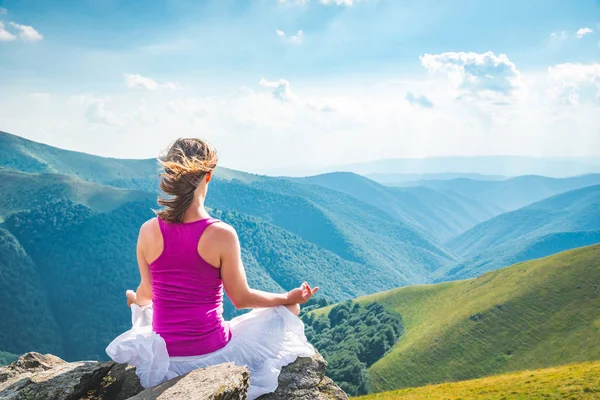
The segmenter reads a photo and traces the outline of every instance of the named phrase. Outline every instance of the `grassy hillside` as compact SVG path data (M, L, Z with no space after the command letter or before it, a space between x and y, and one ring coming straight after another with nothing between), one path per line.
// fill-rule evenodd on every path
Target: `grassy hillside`
M600 395L600 362L589 362L536 370L529 370L472 380L405 389L396 391L375 394L354 398L356 400L418 400L422 399L437 400L488 400L563 399L597 399Z
M500 213L500 209L450 191L440 191L425 187L396 188L384 186L376 182L356 174L341 172L294 179L295 182L313 184L321 186L347 194L360 201L378 208L401 220L409 223L419 228L429 236L442 241L463 232L471 227Z
M409 184L413 186L425 186L433 189L458 193L485 204L497 207L503 212L512 211L551 196L589 186L600 184L600 173L564 178L552 178L541 176L521 176L504 180L480 180L463 178L450 180L440 180L418 181Z
M377 302L402 316L406 331L392 351L369 368L369 383L371 391L383 391L449 381L471 379L499 373L552 366L600 359L600 244L561 253L547 258L522 263L486 274L476 279L402 288L357 299L362 304ZM315 313L325 313L326 308Z

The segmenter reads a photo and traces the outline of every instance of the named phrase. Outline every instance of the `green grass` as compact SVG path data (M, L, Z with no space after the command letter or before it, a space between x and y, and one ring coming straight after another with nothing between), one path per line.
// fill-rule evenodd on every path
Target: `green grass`
M359 298L360 303L378 302L402 315L406 331L392 351L368 369L370 390L376 392L443 382L470 379L506 372L547 367L566 363L590 361L600 358L600 244L565 252L543 259L530 261L492 272L475 279L437 284L407 287ZM324 313L329 309L320 309L316 313Z
M455 400L484 399L488 400L499 399L596 399L600 397L600 362L589 362L536 370L529 370L472 380L413 388L375 394L354 398L354 400L416 400L421 399L438 400Z

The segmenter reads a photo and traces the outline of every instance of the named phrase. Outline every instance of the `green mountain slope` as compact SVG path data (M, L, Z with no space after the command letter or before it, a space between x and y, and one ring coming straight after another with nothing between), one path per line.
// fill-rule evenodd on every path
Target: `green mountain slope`
M433 271L453 264L457 261L452 254L434 242L412 224L398 220L390 219L389 214L343 193L318 186L297 184L280 179L266 177L220 168L212 185L207 204L213 208L237 211L258 217L287 230L350 261L366 265L375 281L386 281L389 285L378 290L413 283L420 283L428 281ZM51 171L78 177L87 181L125 188L139 189L155 193L157 185L157 168L155 160L117 160L61 150L1 132L0 137L6 150L0 153L0 166L28 171ZM39 161L34 164L31 159Z
M252 187L276 193L303 198L316 206L341 234L353 260L376 268L397 272L388 276L392 278L400 274L404 276L406 282L415 283L427 281L432 272L454 263L456 257L408 223L390 217L388 213L345 194L316 185L298 184L285 180L271 179L253 183ZM337 249L323 246L337 253Z
M129 326L128 310L124 303L124 291L137 285L139 278L134 249L139 226L153 215L150 208L155 205L153 201L131 202L106 213L100 213L69 201L52 201L30 210L16 213L6 220L5 225L14 235L34 262L48 297L48 308L38 308L42 312L57 319L59 334L39 332L32 321L19 325L29 330L41 340L50 341L49 336L64 342L64 349L53 351L67 359L103 359L105 345ZM375 276L363 265L346 260L285 230L256 218L236 212L217 210L212 214L237 228L243 250L243 259L251 285L263 290L282 291L297 287L306 279L323 288L322 295L337 301L376 291L380 287L388 287L392 284L383 275ZM29 350L22 346L7 347L0 341L0 348L17 353ZM17 273L15 279L28 283L30 272ZM226 310L226 317L234 316L234 311L228 302ZM26 302L20 313L27 315L31 313ZM2 304L2 309L12 306L12 297ZM12 271L4 266L0 271ZM11 283L15 290L20 286Z
M45 173L26 173L0 168L0 209L0 220L15 212L29 209L35 206L36 202L61 199L68 199L88 206L99 211L109 211L127 202L156 198L156 196L146 192L120 189L102 185L95 184L65 175Z
M0 228L0 350L19 354L26 351L48 352L57 354L62 352L63 346L58 326L49 306L45 286L33 262L15 238L5 229Z
M475 279L431 285L406 287L357 299L361 304L377 302L401 315L405 325L405 333L392 351L369 368L369 384L372 391L382 391L448 381L471 379L504 372L539 368L575 362L581 362L600 359L600 286L600 244L561 253L547 258L522 263L486 274Z

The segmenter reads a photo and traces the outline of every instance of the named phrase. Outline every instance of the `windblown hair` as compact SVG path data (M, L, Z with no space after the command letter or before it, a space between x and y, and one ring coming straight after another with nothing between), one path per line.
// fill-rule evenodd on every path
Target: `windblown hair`
M193 202L195 191L207 174L214 171L218 162L217 152L214 146L208 142L198 138L180 138L173 143L165 154L158 159L164 169L159 186L162 192L158 199L158 204L164 207L156 213L162 220L181 224L185 212Z

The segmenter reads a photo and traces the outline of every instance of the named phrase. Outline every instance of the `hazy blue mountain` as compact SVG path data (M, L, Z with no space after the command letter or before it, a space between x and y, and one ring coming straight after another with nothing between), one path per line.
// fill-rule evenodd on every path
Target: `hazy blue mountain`
M467 179L483 181L496 181L505 180L509 178L508 176L496 175L488 175L473 173L454 173L449 172L445 173L412 173L414 174L406 173L377 173L365 174L366 177L382 184L390 186L417 186L421 181Z
M566 178L551 178L540 176L521 176L501 181L483 181L468 179L459 179L415 182L414 185L424 186L446 192L455 192L485 204L493 206L502 211L512 211L532 203L554 195L581 188L600 184L600 174L590 174Z
M537 175L557 177L565 177L590 173L600 173L600 158L537 158L521 156L452 156L448 157L436 157L408 159L388 159L334 167L338 171L346 171L358 173L363 175L376 173L383 174L429 174L452 173L463 173L489 175L514 176L525 175Z
M596 185L554 196L512 212L506 213L484 222L446 243L457 254L464 257L476 255L511 240L542 236L549 233L579 231L600 229L600 185Z
M477 276L482 273L521 261L553 254L563 250L599 242L598 233L600 229L600 184L554 196L515 211L503 214L480 224L448 242L447 246L464 259L458 265L437 271L438 279L454 279Z
M385 186L359 175L352 173L333 173L303 178L294 178L294 182L313 184L325 187L348 194L356 199L373 206L388 213L392 216L416 227L429 236L439 241L443 241L464 231L500 213L499 209L495 206L486 204L452 191L442 191L424 187L397 188Z

